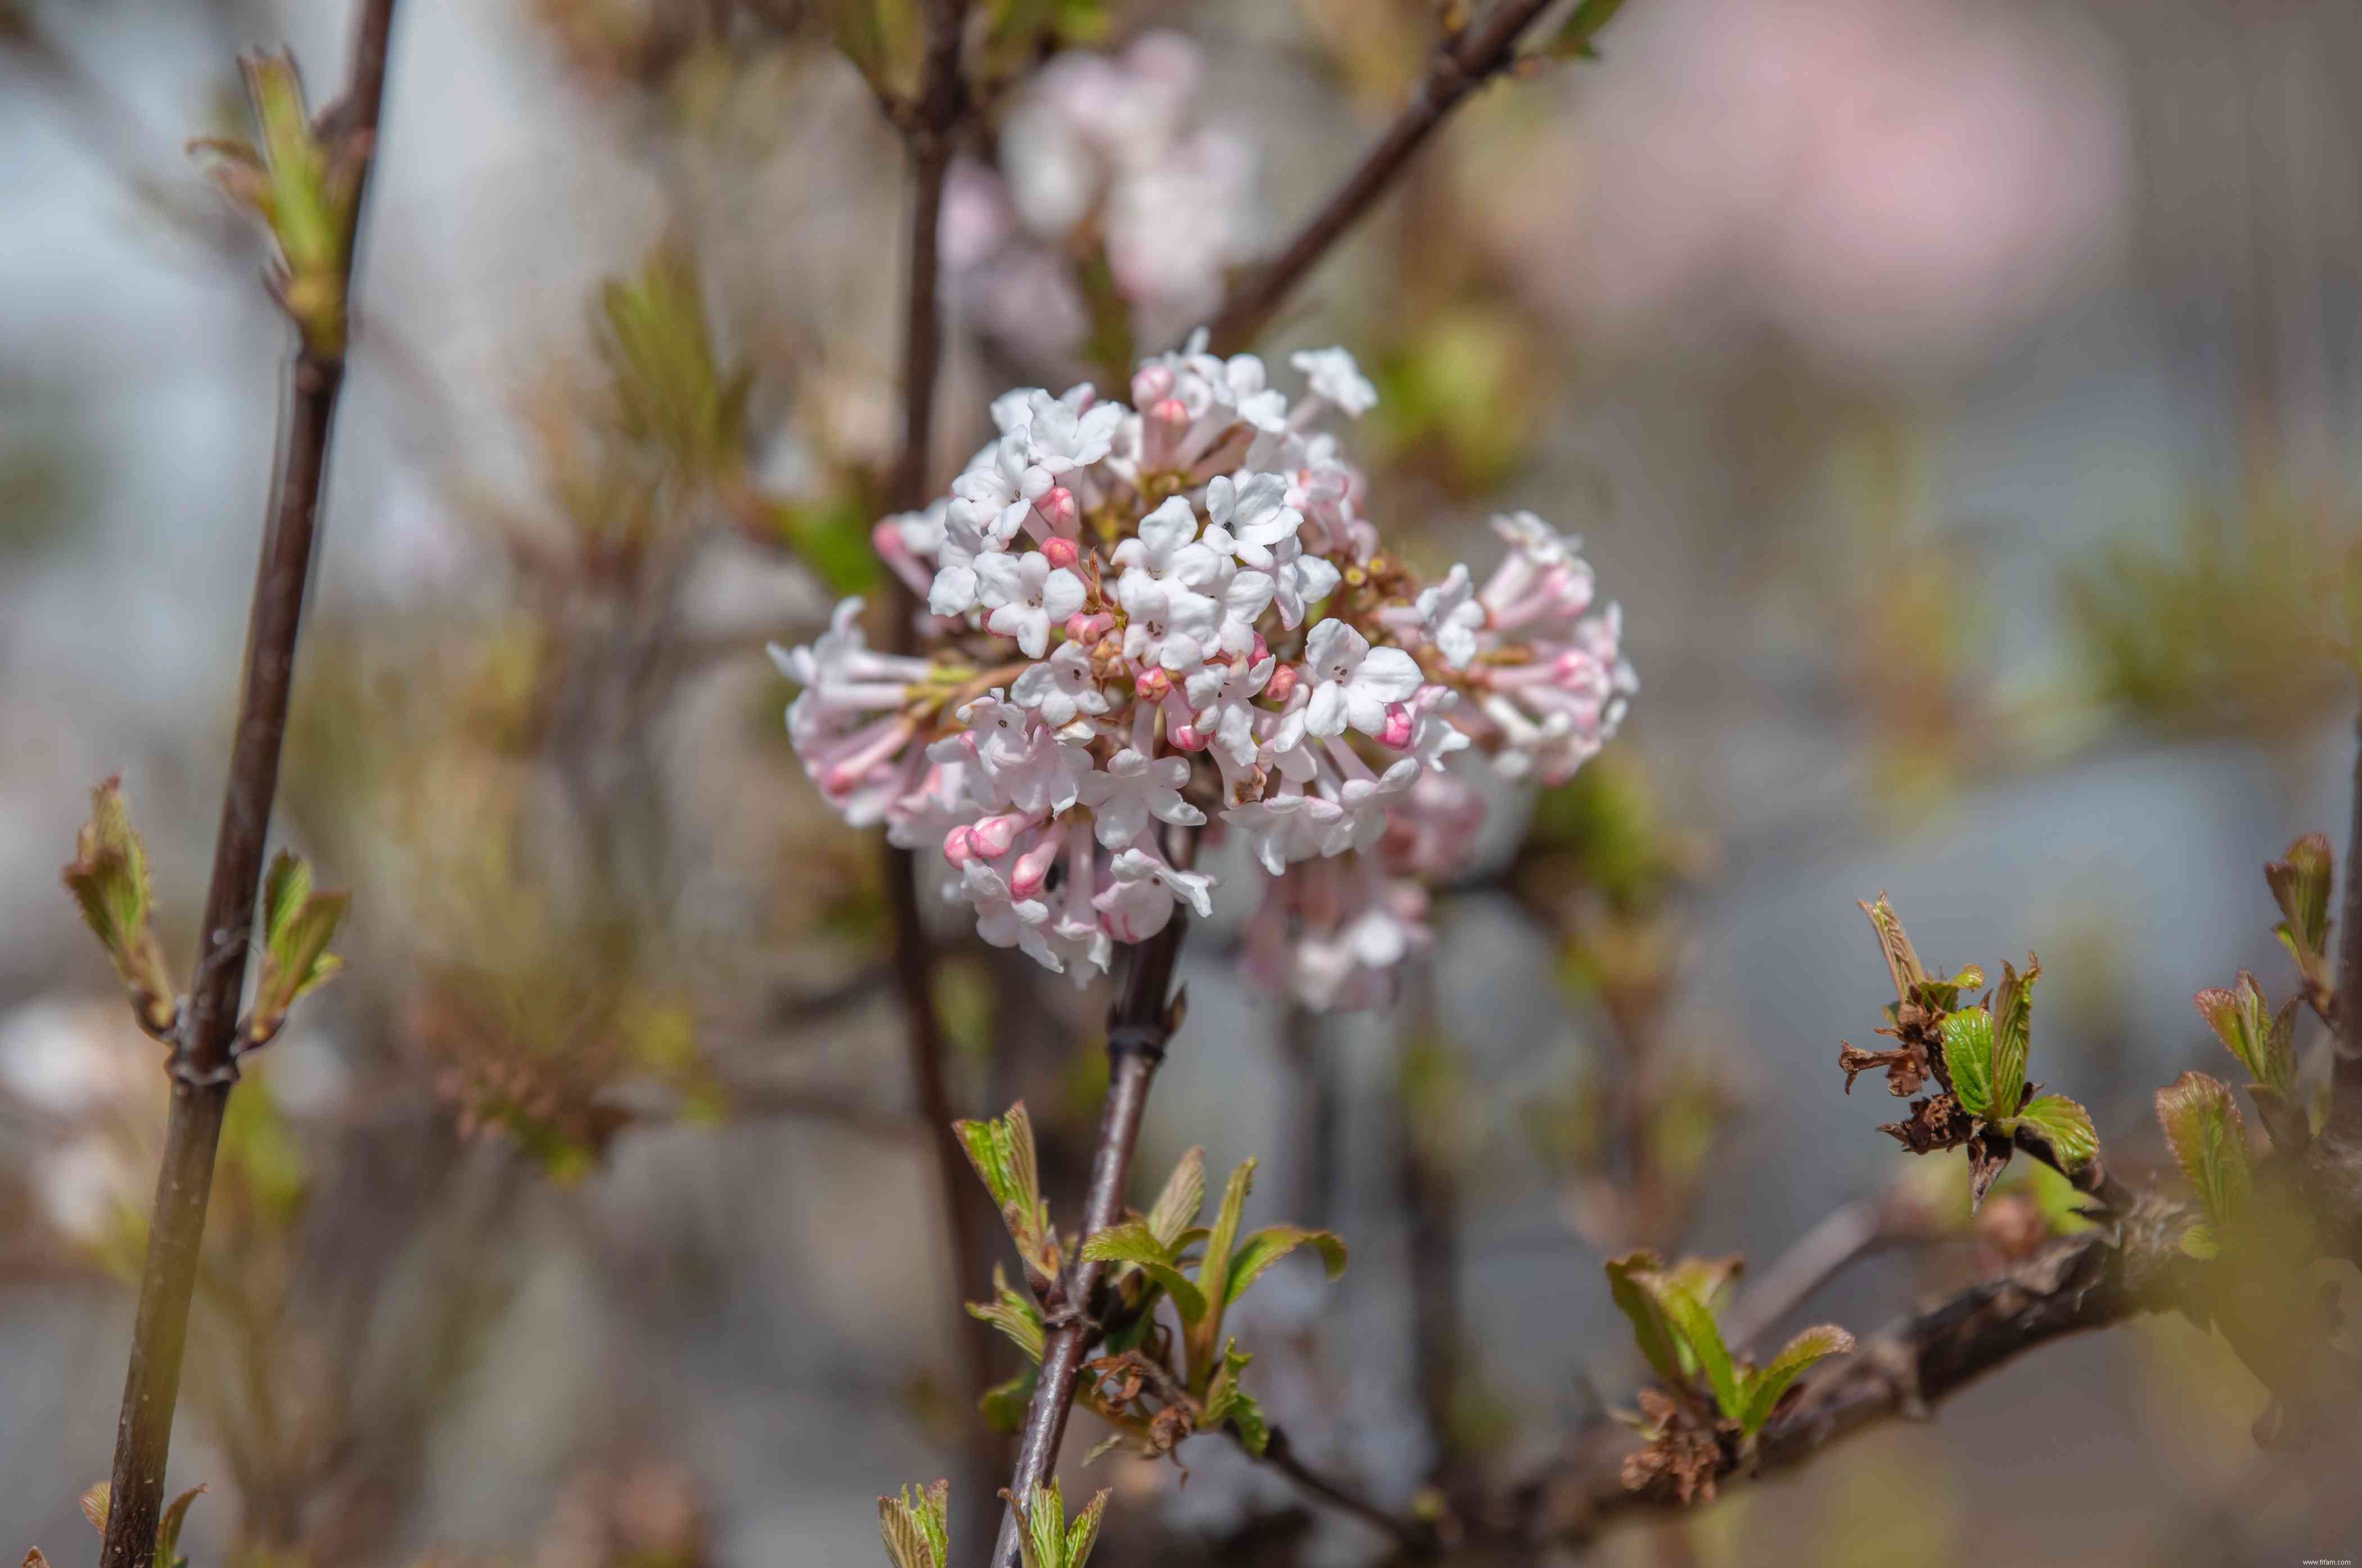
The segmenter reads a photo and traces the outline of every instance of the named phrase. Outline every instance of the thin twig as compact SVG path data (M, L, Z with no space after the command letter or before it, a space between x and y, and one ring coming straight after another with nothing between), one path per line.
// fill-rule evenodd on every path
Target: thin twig
M1842 1270L1889 1240L1885 1204L1859 1198L1840 1206L1819 1221L1759 1275L1739 1297L1724 1325L1725 1339L1734 1354L1742 1352Z
M1176 908L1164 931L1132 948L1122 991L1110 1012L1109 1029L1109 1080L1079 1235L1085 1239L1117 1223L1151 1083L1178 1020L1180 1001L1166 1002L1187 924L1185 911ZM1034 1395L1029 1407L1000 1533L991 1559L997 1568L1016 1568L1020 1561L1019 1521L1012 1499L1026 1497L1049 1477L1061 1445L1083 1356L1097 1328L1089 1315L1105 1265L1085 1258L1076 1264L1063 1300L1064 1318L1048 1334ZM1184 835L1175 864L1187 868L1195 844Z
M344 371L343 349L304 346L291 362L287 395L290 414L274 508L264 538L254 594L226 790L192 984L171 1066L172 1097L119 1421L102 1559L105 1568L147 1568L154 1553L170 1440L217 1144L237 1069L233 1048L257 890L276 786L303 603L315 536L327 447ZM362 182L375 163L371 148L380 116L393 0L367 0L361 10L348 95L336 110L360 159ZM347 233L339 297L348 300L355 243ZM355 192L352 224L357 230L361 192Z
M960 58L967 0L928 0L924 13L925 51L915 100L882 105L903 137L912 180L907 266L902 365L902 439L888 497L895 511L916 510L928 500L935 398L943 354L943 325L939 292L941 210L955 133L968 106ZM933 956L920 907L914 855L889 843L883 846L883 867L893 939L893 970L905 1022L906 1049L918 1113L923 1123L950 1249L967 1401L972 1405L992 1384L992 1329L958 1308L961 1298L982 1288L987 1234L969 1171L951 1127L956 1116L944 1077L945 1042L933 995ZM897 576L888 573L886 646L907 654L915 648L917 601ZM969 1484L983 1486L999 1463L999 1445L979 1428L966 1444Z
M1307 1492L1390 1535L1405 1555L1415 1558L1432 1557L1440 1544L1434 1529L1424 1521L1392 1513L1336 1481L1307 1466L1297 1455L1285 1430L1270 1428L1265 1450L1258 1457Z
M1411 99L1381 138L1276 258L1253 267L1209 324L1216 352L1232 352L1253 340L1286 298L1343 235L1362 219L1452 111L1482 84L1515 62L1518 39L1552 0L1501 0L1489 16L1438 49Z

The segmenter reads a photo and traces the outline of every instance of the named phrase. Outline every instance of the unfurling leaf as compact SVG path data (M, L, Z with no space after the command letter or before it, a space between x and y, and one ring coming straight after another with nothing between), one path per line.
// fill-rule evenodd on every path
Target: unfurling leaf
M177 1554L177 1544L188 1510L194 1500L208 1489L201 1485L179 1495L166 1507L160 1521L154 1568L184 1568L187 1559Z
M1193 1147L1183 1154L1145 1219L1149 1230L1167 1249L1173 1248L1184 1231L1194 1224L1202 1207L1205 1189L1205 1154L1202 1147Z
M1874 902L1857 903L1872 924L1895 988L1898 1002L1912 1001L1915 988L1927 978L1926 973L1883 891Z
M1580 0L1562 28L1544 49L1545 53L1562 59L1596 60L1598 56L1595 42L1597 36L1623 6L1624 0Z
M2014 1146L2010 1138L1988 1128L1980 1132L1967 1142L1970 1171L1970 1197L1971 1214L1981 1209L1982 1201L2011 1159Z
M979 1397L978 1408L988 1429L999 1433L1014 1434L1022 1430L1038 1381L1038 1366L1028 1365L1011 1379L989 1388Z
M1235 1339L1225 1342L1221 1364L1209 1385L1203 1402L1204 1424L1209 1428L1230 1423L1250 1453L1260 1457L1269 1443L1269 1429L1257 1403L1240 1389L1239 1375L1252 1361L1252 1355L1238 1349Z
M2251 1179L2243 1138L2243 1122L2230 1090L2219 1081L2202 1073L2185 1072L2173 1085L2156 1093L2158 1118L2177 1163L2196 1190L2212 1223L2213 1238L2237 1224L2246 1213L2251 1190Z
M1644 1281L1659 1273L1660 1260L1654 1253L1643 1250L1607 1260L1605 1266L1613 1302L1631 1323L1637 1345L1660 1381L1669 1387L1681 1384L1684 1375L1675 1333L1659 1300L1647 1289Z
M2332 978L2326 956L2330 923L2329 905L2333 878L2333 852L2327 836L2313 832L2293 841L2282 860L2268 863L2264 875L2284 920L2274 929L2311 985L2326 989Z
M279 1032L293 1002L326 982L343 968L342 959L326 951L348 906L349 896L343 892L315 892L309 865L290 852L282 851L271 861L263 885L264 937L261 973L245 1033L249 1049L267 1043Z
M1738 1418L1744 1437L1753 1438L1768 1420L1787 1390L1802 1374L1817 1362L1832 1355L1849 1353L1856 1344L1851 1335L1840 1327L1823 1325L1803 1331L1791 1339L1768 1366L1747 1374L1744 1408Z
M2193 999L2198 1011L2226 1048L2246 1067L2252 1082L2285 1097L2295 1083L2296 1070L2292 1043L2295 1004L2291 1002L2276 1020L2253 976L2242 969L2232 989L2213 988L2200 991Z
M1655 1298L1673 1333L1685 1344L1707 1382L1718 1408L1727 1419L1738 1421L1745 1403L1737 1371L1711 1311L1672 1275L1654 1274L1640 1276L1639 1284Z
M1021 1522L1020 1541L1022 1568L1084 1568L1097 1538L1110 1489L1101 1489L1070 1524L1065 1518L1064 1501L1056 1480L1035 1488L1030 1498L1017 1506Z
M2041 972L2038 961L2029 953L2027 969L2022 976L2004 961L2003 980L1994 995L1992 1015L1993 1045L1992 1114L1997 1120L2016 1116L2022 1100L2030 1048L2031 991Z
M1952 1082L1952 1091L1959 1105L1973 1116L1988 1120L2014 1112L1995 1110L1995 1042L1992 1016L1981 1008L1973 1008L1951 1014L1943 1021L1942 1032L1945 1065Z
M343 352L346 326L345 290L348 255L369 147L360 138L348 138L333 144L324 139L309 113L299 72L290 53L249 50L239 60L260 138L260 147L238 139L200 139L190 149L213 160L209 171L223 193L260 218L273 236L278 254L270 278L274 293L301 332L307 350L332 358Z
M104 1536L110 1513L111 1484L107 1480L93 1484L78 1499L80 1509L94 1529Z
M22 1568L50 1568L49 1562L39 1547L29 1549L23 1562Z
M1216 1368L1215 1353L1227 1304L1231 1256L1257 1163L1251 1157L1236 1166L1229 1177L1198 1269L1198 1283L1207 1306L1202 1319L1187 1328L1185 1346L1192 1392L1201 1396Z
M1301 1245L1311 1245L1320 1253L1327 1278L1336 1280L1345 1270L1348 1255L1344 1242L1330 1231L1286 1225L1262 1228L1243 1240L1232 1259L1224 1295L1225 1302L1235 1302L1263 1272Z
M1002 1118L955 1122L953 1129L998 1207L1038 1291L1060 1272L1059 1250L1040 1190L1036 1146L1025 1106L1021 1099Z
M880 1536L897 1568L946 1568L949 1540L947 1529L949 1481L942 1479L922 1491L915 1485L905 1485L898 1496L878 1497Z
M1043 1357L1045 1341L1045 1326L1037 1303L1011 1288L998 1264L994 1271L995 1299L991 1304L968 1302L966 1309L971 1316L993 1325L1021 1350L1036 1364Z
M74 897L86 923L100 941L122 979L145 1027L154 1033L171 1029L175 1018L174 988L151 920L152 888L144 842L132 826L118 778L110 778L93 790L91 820L78 832L75 860L62 869L61 879Z
M2080 1169L2098 1154L2099 1143L2096 1129L2088 1112L2079 1102L2061 1095L2042 1095L2027 1104L2017 1119L2021 1127L2036 1134L2047 1143L2059 1165L2070 1173Z
M1134 1220L1093 1234L1085 1243L1081 1255L1087 1259L1127 1264L1139 1268L1171 1296L1185 1325L1196 1325L1207 1314L1208 1303L1204 1292L1175 1265L1172 1251L1159 1241L1145 1222Z

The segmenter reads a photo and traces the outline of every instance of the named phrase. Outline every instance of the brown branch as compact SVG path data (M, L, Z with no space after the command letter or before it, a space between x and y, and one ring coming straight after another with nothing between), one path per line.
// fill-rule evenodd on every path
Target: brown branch
M1738 1299L1723 1327L1726 1341L1734 1354L1740 1353L1849 1265L1889 1241L1888 1205L1873 1200L1857 1199L1840 1206L1819 1221L1749 1284Z
M104 1568L146 1568L153 1557L171 1427L217 1144L237 1068L233 1047L254 910L286 723L295 651L316 528L327 448L344 370L341 331L330 348L305 342L291 362L287 393L290 414L274 505L259 562L226 795L192 984L171 1063L171 1101L121 1409L102 1559ZM367 0L361 10L349 94L337 111L355 147L365 188L381 107L393 0ZM348 299L361 191L356 189L338 298Z
M1918 1417L1985 1374L2061 1337L2179 1305L2187 1264L2174 1244L2190 1216L2182 1205L2146 1195L2133 1199L2121 1222L2061 1240L1993 1279L1980 1283L1933 1308L1905 1316L1860 1343L1854 1353L1817 1368L1760 1434L1757 1461L1742 1476L1736 1457L1726 1452L1716 1480L1724 1484L1801 1466L1846 1436L1887 1419ZM1518 1487L1492 1516L1471 1520L1471 1541L1507 1557L1529 1553L1547 1545L1577 1546L1621 1517L1679 1509L1679 1498L1659 1479L1635 1491L1625 1485L1625 1461L1639 1446L1630 1431L1604 1422L1589 1430L1547 1471Z
M1423 1560L1438 1552L1440 1543L1433 1527L1422 1520L1394 1514L1336 1481L1306 1465L1297 1454L1285 1430L1272 1427L1264 1453L1254 1456L1291 1480L1303 1490L1392 1537L1404 1555Z
M1180 999L1166 1002L1187 925L1186 911L1176 908L1164 930L1131 949L1122 991L1110 1011L1107 1044L1110 1077L1078 1236L1085 1239L1118 1222L1150 1085L1183 1010ZM1105 1266L1098 1260L1078 1260L1054 1306L1060 1309L1045 1343L1039 1377L1027 1414L1009 1496L1024 1498L1049 1478L1062 1443L1081 1363L1098 1327L1089 1316ZM991 1560L996 1568L1019 1568L1019 1519L1013 1506L1007 1507ZM1177 834L1183 852L1174 861L1186 869L1195 839Z
M1362 219L1450 115L1470 94L1517 61L1517 45L1526 29L1553 0L1500 0L1489 16L1438 49L1412 97L1385 133L1277 257L1251 268L1209 324L1214 351L1227 353L1242 348L1256 337L1288 294L1349 230Z

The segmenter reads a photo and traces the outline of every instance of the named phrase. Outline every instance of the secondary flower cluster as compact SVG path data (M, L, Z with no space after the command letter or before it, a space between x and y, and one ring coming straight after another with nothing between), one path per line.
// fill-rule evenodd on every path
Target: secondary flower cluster
M974 458L944 501L880 524L874 536L884 561L926 602L925 658L871 650L850 599L812 645L772 654L800 691L786 714L792 741L822 793L855 824L885 823L896 844L940 846L985 938L1084 981L1109 967L1113 944L1153 937L1183 902L1205 915L1211 879L1168 849L1163 824L1239 836L1275 882L1252 942L1254 970L1315 1006L1365 1005L1384 996L1394 965L1428 941L1420 881L1462 861L1484 814L1481 796L1445 760L1468 749L1507 776L1563 781L1613 734L1634 686L1614 604L1595 610L1593 576L1573 542L1528 513L1495 520L1509 553L1480 587L1463 565L1429 584L1387 551L1363 509L1365 480L1317 425L1332 412L1358 417L1376 395L1342 348L1294 355L1309 390L1291 403L1255 356L1209 356L1200 340L1137 369L1129 407L1080 387L1010 392L991 405L999 435Z

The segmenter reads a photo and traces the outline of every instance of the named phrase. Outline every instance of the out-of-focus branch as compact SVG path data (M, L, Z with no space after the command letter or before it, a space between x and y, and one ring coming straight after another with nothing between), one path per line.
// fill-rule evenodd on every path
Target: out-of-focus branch
M2183 1205L2144 1195L2115 1223L2059 1241L1995 1278L1977 1284L1936 1307L1904 1317L1861 1342L1854 1353L1817 1368L1760 1433L1756 1475L1800 1466L1852 1432L1890 1419L1918 1418L1978 1377L2059 1338L2176 1305L2183 1260L2175 1244L2191 1217ZM1505 1557L1521 1558L1546 1546L1577 1545L1624 1516L1672 1510L1682 1506L1669 1481L1657 1475L1638 1489L1626 1485L1626 1462L1639 1447L1630 1431L1604 1422L1586 1431L1554 1465L1520 1486L1492 1515L1472 1519L1472 1544ZM1738 1479L1737 1463L1726 1455L1716 1480Z
M2333 1071L2333 1120L2338 1133L2348 1140L2362 1138L2362 745L2358 745L2353 778L2349 841L2345 866L2334 1018L2337 1050ZM2362 723L2357 723L2357 738L2362 738Z
M1181 1017L1182 999L1167 1000L1186 927L1186 912L1176 908L1164 930L1131 949L1122 991L1109 1015L1108 1044L1109 1079L1078 1238L1087 1239L1121 1219L1123 1194L1144 1113L1149 1087ZM1037 1384L1027 1414L1009 1496L1022 1498L1046 1482L1054 1467L1065 1429L1083 1358L1098 1328L1091 1316L1105 1264L1083 1257L1051 1304L1054 1309ZM1019 1568L1019 1520L1013 1505L1007 1508L991 1560L995 1568ZM1183 852L1173 862L1186 870L1194 856ZM1194 841L1184 837L1182 848L1194 851Z
M1440 1547L1434 1528L1421 1520L1392 1513L1339 1482L1308 1466L1297 1454L1286 1431L1275 1426L1269 1430L1266 1447L1258 1458L1312 1496L1391 1536L1403 1554L1418 1560L1433 1556Z
M118 1426L102 1559L105 1568L147 1568L154 1553L172 1420L217 1146L237 1070L234 1043L255 905L286 725L297 637L315 540L328 444L343 374L354 244L381 105L393 0L367 0L361 8L348 94L323 119L321 127L358 166L341 247L334 334L316 334L307 324L288 374L289 416L274 507L264 538L250 613L240 699L225 800L190 996L180 1018L171 1066L172 1096Z
M1858 1199L1840 1206L1820 1220L1747 1286L1723 1326L1725 1339L1735 1354L1744 1350L1847 1267L1889 1240L1888 1206L1875 1200Z
M1211 341L1216 352L1231 353L1253 340L1286 297L1342 236L1363 217L1454 109L1478 88L1516 61L1519 39L1553 0L1499 0L1489 15L1439 47L1410 101L1379 140L1278 255L1250 269L1209 324Z

